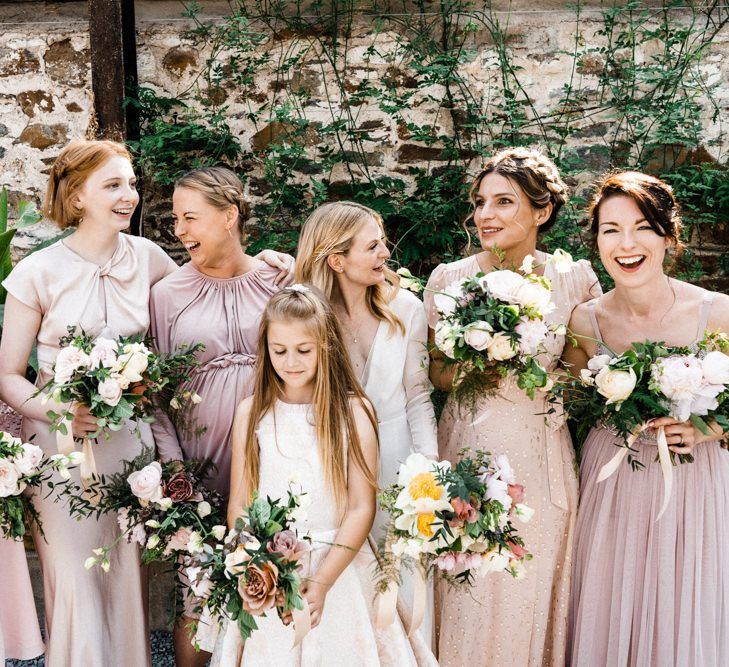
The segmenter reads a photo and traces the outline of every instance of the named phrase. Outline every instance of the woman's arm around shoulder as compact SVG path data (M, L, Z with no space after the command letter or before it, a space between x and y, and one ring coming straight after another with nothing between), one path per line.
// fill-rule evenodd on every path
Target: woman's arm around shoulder
M232 450L230 491L227 514L228 527L233 529L236 520L242 513L249 503L249 499L246 495L246 487L244 478L246 458L246 437L253 397L244 398L237 407L234 419L231 438Z

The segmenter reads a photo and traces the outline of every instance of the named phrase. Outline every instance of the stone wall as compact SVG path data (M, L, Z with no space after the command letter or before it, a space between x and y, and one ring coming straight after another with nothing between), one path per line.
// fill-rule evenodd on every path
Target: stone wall
M9 186L12 205L20 198L41 199L49 164L68 139L92 132L89 53L85 3L17 3L11 12L0 7L0 19L5 21L0 39L0 183ZM510 3L508 36L521 79L540 112L553 108L563 86L572 77L572 60L568 53L574 46L575 15L561 1L549 2L532 12L533 4L523 0ZM218 88L207 92L227 105L227 119L245 149L260 150L283 129L275 122L253 124L245 117L250 108L283 100L292 91L306 90L310 95L305 114L310 121L331 122L330 102L336 108L340 100L328 98L331 70L314 48L288 80L275 79L266 70L257 74L253 85L244 90ZM139 82L163 95L179 95L191 87L207 55L181 36L190 23L180 17L178 2L137 2ZM403 176L411 165L439 165L440 150L411 139L406 129L376 108L364 105L356 110L358 126L369 134L365 162L372 173ZM714 97L720 112L715 118L708 104L704 110L704 157L724 161L729 139L722 134L722 121L729 117L729 30L717 35L702 65L702 74L707 84L720 83ZM405 72L386 58L366 53L374 40L369 22L355 24L348 57L347 84L353 88L364 79L390 78L405 90L414 85ZM476 31L471 38L474 57L463 65L463 73L476 96L489 97L498 86L499 72L489 34ZM455 119L449 114L435 114L427 95L441 92L434 87L417 89L407 115L418 123L432 122L436 132L450 132ZM694 239L713 277L724 275L719 259L729 243L728 221L703 237ZM588 130L575 137L585 161L585 180L605 167L603 156L595 148L605 127L593 122ZM145 234L174 250L164 201L156 200L146 211ZM16 257L55 230L45 223L16 234L14 253ZM584 6L580 27L587 42L598 40L594 33L601 25L598 2ZM296 45L291 35L272 36L261 48L280 56ZM588 88L603 66L599 58L583 62L576 74ZM255 200L266 190L258 165L250 164L251 197ZM398 34L385 32L375 36L379 52L393 51ZM216 1L202 3L208 19L213 20L228 4ZM646 57L656 45L643 44ZM335 169L329 180L344 177Z

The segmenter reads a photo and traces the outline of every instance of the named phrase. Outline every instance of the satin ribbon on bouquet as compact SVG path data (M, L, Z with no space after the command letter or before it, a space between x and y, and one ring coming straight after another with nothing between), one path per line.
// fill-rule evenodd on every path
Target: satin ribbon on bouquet
M412 612L409 618L405 622L405 629L409 638L419 628L423 620L427 604L427 589L422 567L418 564L415 569L414 576L414 588ZM397 604L400 587L397 581L390 581L385 592L378 594L375 603L375 624L378 629L384 629L394 622L397 612ZM399 573L401 569L401 562L399 558L395 558L393 562L393 569Z
M662 472L664 484L664 493L663 502L655 521L660 519L667 508L672 491L673 477L673 466L666 438L664 427L660 426L657 435L658 457ZM649 423L643 423L638 430L628 436L626 443L600 470L597 480L598 483L603 481L615 473L622 462L634 445L642 432L649 428Z
M89 502L95 503L96 493L89 489L91 480L97 475L97 469L93 452L92 440L84 437L82 447L83 459L79 467L80 476L84 490L84 494ZM56 443L58 453L67 456L76 451L76 444L73 436L72 423L65 415L61 422L61 426L65 427L65 434L60 430L56 430Z

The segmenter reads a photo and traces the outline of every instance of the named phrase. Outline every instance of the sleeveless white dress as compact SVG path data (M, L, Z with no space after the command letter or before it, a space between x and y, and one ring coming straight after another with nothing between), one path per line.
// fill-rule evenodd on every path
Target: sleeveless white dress
M216 667L280 667L373 666L403 667L438 664L417 634L412 640L408 638L399 620L382 631L374 627L374 557L366 541L359 553L334 584L327 595L320 623L294 648L294 632L291 626L284 626L275 612L257 620L259 628L245 643L242 659L230 634L239 632L231 622L217 644L212 663ZM299 534L309 534L312 540L311 550L303 561L305 577L315 574L336 537L341 520L332 495L326 483L315 432L312 406L288 404L279 401L261 420L257 433L260 450L260 496L285 498L292 478L310 498L306 520L296 525Z

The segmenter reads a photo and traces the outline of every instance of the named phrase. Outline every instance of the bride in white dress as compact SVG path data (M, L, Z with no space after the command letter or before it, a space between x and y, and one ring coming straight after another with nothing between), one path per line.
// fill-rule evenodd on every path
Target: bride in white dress
M412 453L417 452L434 459L438 456L436 419L430 397L432 386L428 378L427 325L423 304L415 295L399 287L399 277L385 265L389 256L381 217L373 210L354 202L332 202L317 208L306 221L301 232L296 262L297 281L314 285L328 296L340 324L355 372L377 414L380 445L379 487L383 488L395 482L400 464ZM408 616L413 594L411 573L404 571L400 598L401 610ZM419 631L432 644L433 594L429 583L426 612ZM375 543L383 538L386 514L378 511L371 534Z

